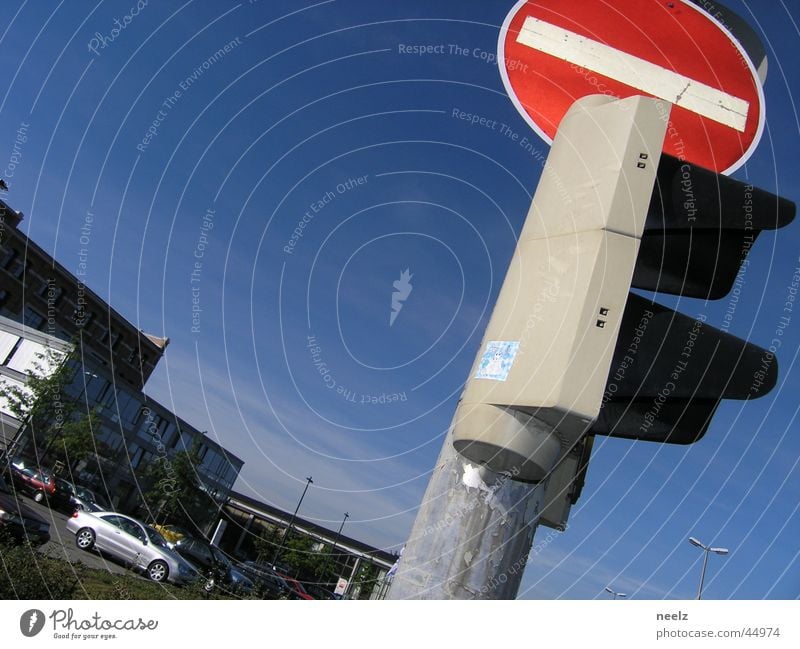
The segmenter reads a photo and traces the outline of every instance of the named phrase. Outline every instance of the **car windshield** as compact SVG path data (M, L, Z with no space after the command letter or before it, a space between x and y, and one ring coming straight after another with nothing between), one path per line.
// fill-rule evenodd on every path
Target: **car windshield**
M145 530L150 541L154 545L164 548L168 548L167 542L161 534L154 529L149 526L145 526Z
M90 501L91 502L95 502L95 496L92 491L83 487L76 487L75 491L77 496L84 500Z
M75 492L72 484L65 480L56 477L55 481L57 489L62 492L71 494Z

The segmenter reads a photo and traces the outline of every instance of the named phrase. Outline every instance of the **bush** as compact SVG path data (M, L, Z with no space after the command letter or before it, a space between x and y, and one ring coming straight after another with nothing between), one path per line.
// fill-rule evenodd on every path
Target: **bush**
M0 539L0 599L70 599L74 596L84 570L82 565L46 557L36 552L29 544L14 545L6 539Z

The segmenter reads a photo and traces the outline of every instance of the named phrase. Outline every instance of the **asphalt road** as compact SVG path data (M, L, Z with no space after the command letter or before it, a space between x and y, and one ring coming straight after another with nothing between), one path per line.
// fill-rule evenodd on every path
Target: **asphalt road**
M44 504L38 504L26 496L19 497L32 509L50 523L50 530L51 540L39 548L39 551L50 557L82 563L91 568L102 569L114 574L132 574L122 566L94 551L84 551L77 548L75 544L75 536L67 530L66 523L69 515L56 510L52 510Z

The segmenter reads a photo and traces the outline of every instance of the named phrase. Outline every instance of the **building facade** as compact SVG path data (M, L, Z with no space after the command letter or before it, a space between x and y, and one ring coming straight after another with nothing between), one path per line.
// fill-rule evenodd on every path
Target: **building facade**
M125 511L141 511L149 505L142 500L147 486L143 481L148 465L158 460L169 462L177 453L195 448L200 462L196 469L201 488L222 507L244 463L215 441L142 392L170 340L140 331L18 229L23 216L0 200L0 381L23 383L37 358L46 347L64 355L75 349L69 361L72 379L63 392L78 405L79 411L97 413L99 424L93 432L94 453L71 468L73 480L98 490L116 508ZM39 455L33 435L0 399L1 448L29 458L46 468L51 458Z
M292 514L239 493L232 493L222 511L222 518L226 523L225 530L219 542L220 547L230 555L241 560L254 560L271 563L275 553L280 550L280 538L285 539L290 525L292 537L303 537L309 540L309 552L329 552L329 563L325 565L325 571L347 582L343 595L348 598L359 599L383 599L388 585L387 575L399 556L377 548L309 521L298 518L293 518ZM323 586L331 590L336 584L326 581ZM291 576L308 579L310 577L295 573ZM363 579L363 574L369 574L369 579ZM277 562L279 566L282 562L280 555ZM272 540L264 544L264 539Z

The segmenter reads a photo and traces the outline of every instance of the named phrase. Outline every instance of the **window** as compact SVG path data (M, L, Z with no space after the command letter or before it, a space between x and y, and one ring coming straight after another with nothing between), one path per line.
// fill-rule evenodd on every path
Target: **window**
M177 429L173 422L169 422L162 436L161 442L165 448L172 441Z
M11 266L10 271L13 276L19 279L23 276L26 266L24 262L20 260L13 260Z
M7 268L12 260L16 257L17 253L16 249L10 248L6 248L4 247L0 253L0 267Z
M24 325L34 329L40 329L46 318L26 304L23 314L23 323Z
M117 403L120 419L124 424L134 425L141 415L141 407L139 401L125 390L120 389L117 394Z
M136 445L130 445L132 446L136 446L136 449L131 457L130 465L132 469L137 469L142 459L144 452L144 450Z

